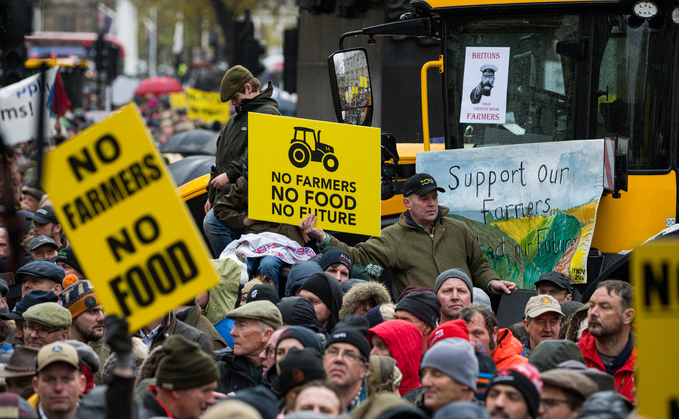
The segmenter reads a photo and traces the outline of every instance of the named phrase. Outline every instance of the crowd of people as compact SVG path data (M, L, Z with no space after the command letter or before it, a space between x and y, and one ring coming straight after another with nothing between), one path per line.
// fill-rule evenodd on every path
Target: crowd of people
M621 419L634 416L636 399L633 289L628 283L613 279L600 282L586 304L575 301L569 278L560 272L545 272L535 284L535 295L525 304L523 321L501 329L490 296L511 294L517 285L500 279L483 256L482 249L465 224L445 216L448 209L438 206L438 194L445 192L430 175L419 173L406 180L403 193L406 210L395 225L384 228L382 234L352 247L316 227L313 214L296 226L248 219L247 113L251 112L278 113L269 85L265 90L246 68L235 66L223 76L221 101L230 101L237 110L219 135L217 157L207 196L204 225L220 283L129 334L126 320L105 313L93 284L84 272L47 195L35 188L35 177L28 171L14 170L10 181L16 189L16 220L3 219L5 227L19 219L21 245L13 250L8 229L0 227L0 295L0 411L17 418L66 419L92 417L206 419L231 418L332 418L381 419L394 418ZM389 287L379 278L388 269L394 284Z

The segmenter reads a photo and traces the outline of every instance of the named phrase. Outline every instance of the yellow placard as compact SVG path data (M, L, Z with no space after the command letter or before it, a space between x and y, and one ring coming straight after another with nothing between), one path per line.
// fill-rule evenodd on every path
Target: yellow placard
M60 145L46 156L45 185L62 226L73 246L88 279L92 281L105 312L127 317L131 331L136 330L218 283L218 279L207 257L208 252L185 205L180 201L172 181L139 113L133 105L129 105Z
M631 256L631 272L634 289L634 303L638 358L635 379L640 416L656 419L679 418L679 387L670 384L668 377L679 370L679 359L676 355L679 340L675 332L676 326L679 322L679 241L674 240L643 245L634 250Z
M191 88L186 88L188 104L187 106L188 110L187 114L190 120L194 120L199 119L205 122L211 122L218 121L221 123L226 123L230 116L230 102L221 102L220 93L216 93L206 92Z
M317 227L329 230L376 236L380 235L380 202L381 195L380 166L380 129L374 128L260 114L249 113L249 135L249 218L296 225L310 213L317 215Z
M187 109L187 96L185 92L177 92L175 93L169 93L169 100L171 109Z

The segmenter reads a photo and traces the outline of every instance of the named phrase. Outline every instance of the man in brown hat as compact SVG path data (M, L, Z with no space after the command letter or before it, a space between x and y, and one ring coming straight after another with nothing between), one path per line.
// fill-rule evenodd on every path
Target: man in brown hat
M597 385L588 377L578 372L564 369L554 369L541 373L541 378L544 385L541 395L541 401L539 409L539 417L542 419L575 419L580 411L583 403L586 399L597 391Z
M237 231L229 230L220 221L215 218L212 207L221 196L229 191L231 186L242 174L243 157L248 146L248 113L253 112L274 115L280 115L277 102L272 98L273 88L271 82L264 91L260 92L260 82L244 67L237 65L227 71L222 80L220 90L220 98L222 102L230 102L237 110L231 117L222 131L217 141L217 149L215 165L208 188L208 198L205 204L205 210L206 216L203 223L204 229L214 255L218 257L226 246L239 235Z
M27 397L33 394L33 378L36 374L36 360L39 349L20 345L16 345L13 353L6 364L0 364L0 377L5 378L6 384L6 392L16 394L23 397Z

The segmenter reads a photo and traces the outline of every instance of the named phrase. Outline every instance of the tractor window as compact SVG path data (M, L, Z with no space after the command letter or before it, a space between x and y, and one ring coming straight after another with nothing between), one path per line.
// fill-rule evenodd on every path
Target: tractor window
M637 21L629 16L597 16L594 24L593 67L591 133L591 138L602 138L606 136L624 136L629 138L630 169L647 170L669 168L670 162L669 152L671 109L671 92L675 44L676 26L660 20L658 25L653 21Z
M451 143L454 148L495 145L542 142L573 139L573 116L575 59L556 54L556 46L558 42L578 39L578 16L548 16L484 18L480 19L460 18L450 18L446 23L448 30L446 36L446 67ZM509 48L509 61L506 108L506 122L501 124L460 122L462 96L470 92L462 92L467 47L500 47Z

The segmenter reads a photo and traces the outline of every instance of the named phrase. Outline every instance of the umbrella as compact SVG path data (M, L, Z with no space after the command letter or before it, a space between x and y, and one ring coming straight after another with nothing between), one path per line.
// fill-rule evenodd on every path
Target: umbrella
M178 80L170 77L161 76L159 77L153 77L145 79L141 82L135 92L136 95L143 96L148 94L155 95L159 95L183 91L183 86Z
M215 163L215 156L189 156L179 161L169 165L168 168L177 185L182 185L194 179L210 173L211 166Z
M185 156L190 155L216 155L216 143L219 133L203 129L197 129L178 133L169 138L166 142L160 145L160 151L163 153L178 153Z

